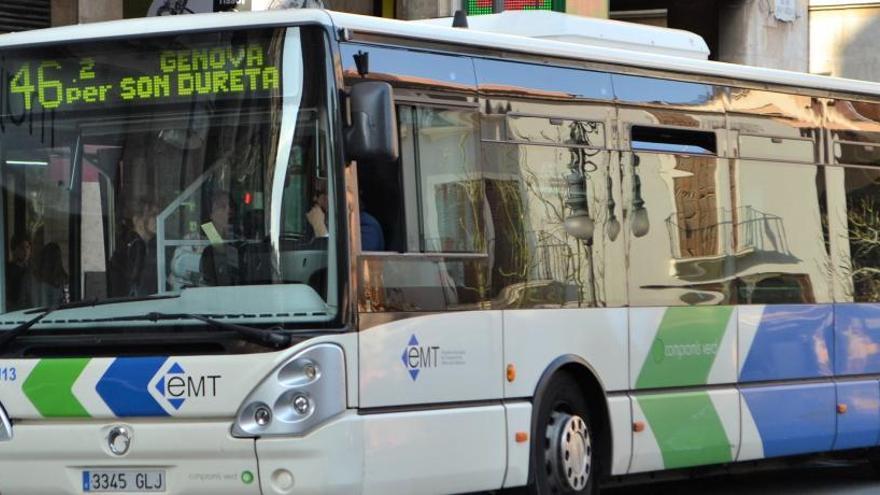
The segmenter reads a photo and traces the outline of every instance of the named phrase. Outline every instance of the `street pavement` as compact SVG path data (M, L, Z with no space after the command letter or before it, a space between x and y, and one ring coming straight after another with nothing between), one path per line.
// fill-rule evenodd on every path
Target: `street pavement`
M685 495L689 494L734 495L820 495L837 494L855 495L880 494L880 476L876 475L866 462L823 461L810 463L798 468L719 476L681 481L658 482L610 488L602 491L602 495Z

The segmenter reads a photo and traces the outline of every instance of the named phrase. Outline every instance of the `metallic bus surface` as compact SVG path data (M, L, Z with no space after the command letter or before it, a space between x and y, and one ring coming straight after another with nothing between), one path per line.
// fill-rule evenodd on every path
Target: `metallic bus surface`
M0 343L0 493L160 492L165 493L461 493L524 486L534 493L589 493L609 477L838 451L873 457L880 431L880 85L650 53L309 10L131 20L3 35L0 122L4 262ZM351 87L366 82L385 82L393 89L399 158L352 160L347 149Z

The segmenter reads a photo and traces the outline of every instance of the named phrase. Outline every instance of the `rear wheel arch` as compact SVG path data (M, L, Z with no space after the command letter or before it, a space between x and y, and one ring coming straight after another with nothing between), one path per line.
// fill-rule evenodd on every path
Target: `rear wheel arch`
M597 437L600 472L600 476L607 476L610 472L612 445L609 410L604 388L595 371L584 359L576 355L570 354L560 356L550 363L541 375L534 392L531 422L532 435L536 434L538 427L538 415L545 392L554 380L561 374L566 374L574 378L580 387L597 423L593 426ZM528 480L532 484L535 474L535 452L531 450L530 455Z

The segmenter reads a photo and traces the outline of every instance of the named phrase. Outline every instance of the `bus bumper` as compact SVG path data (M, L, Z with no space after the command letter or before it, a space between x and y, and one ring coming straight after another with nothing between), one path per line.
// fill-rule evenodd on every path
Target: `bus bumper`
M0 494L23 495L83 494L96 491L84 485L84 473L99 470L124 470L131 472L163 472L165 480L164 495L187 494L260 494L254 439L235 439L229 434L230 421L156 421L142 420L110 423L104 422L42 421L22 422L13 425L13 439L0 442ZM121 456L111 452L108 439L111 429L122 425L131 433L128 451ZM134 484L131 473L126 484Z

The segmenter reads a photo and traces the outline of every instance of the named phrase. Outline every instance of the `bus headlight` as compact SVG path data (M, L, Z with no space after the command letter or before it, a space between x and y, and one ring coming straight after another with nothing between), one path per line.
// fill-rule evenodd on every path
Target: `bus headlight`
M232 436L245 437L287 435L302 435L329 419L345 411L346 407L345 363L343 350L338 346L331 344L318 344L301 351L277 368L253 390L239 409L232 431Z

